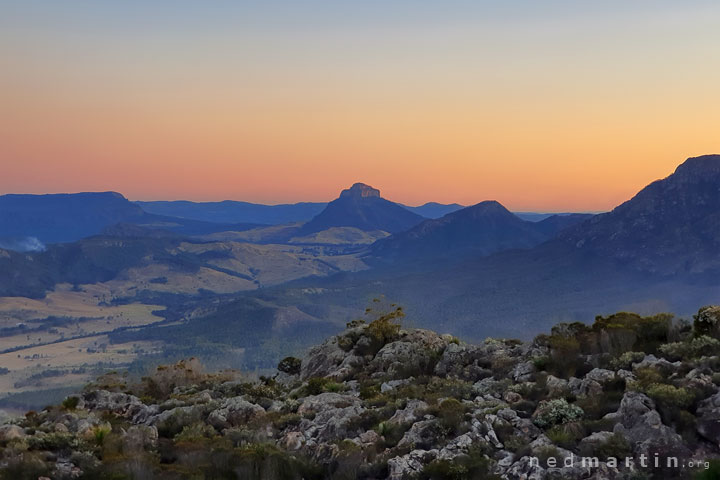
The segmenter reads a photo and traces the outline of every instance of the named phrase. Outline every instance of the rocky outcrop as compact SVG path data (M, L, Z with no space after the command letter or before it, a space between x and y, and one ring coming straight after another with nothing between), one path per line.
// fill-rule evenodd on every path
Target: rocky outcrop
M119 392L97 389L69 397L61 407L52 407L0 425L0 472L21 466L48 478L105 477L130 473L140 478L189 478L229 464L233 469L212 472L218 478L274 478L275 472L286 472L289 480L307 477L415 480L422 478L582 479L625 479L643 471L609 461L612 456L706 458L720 455L720 398L714 373L718 356L671 361L661 355L632 352L621 359L591 354L578 359L581 368L563 370L547 365L552 352L541 340L531 343L490 339L479 345L467 345L451 337L426 330L400 330L391 324L353 326L309 351L293 371L255 380L193 375L193 382L180 382L161 391L131 385ZM569 461L584 455L597 456L597 463L587 466ZM668 472L650 469L647 473L663 479Z
M664 457L669 456L688 457L692 454L684 444L682 437L671 428L663 424L660 415L656 410L653 400L641 393L631 391L624 394L619 410L607 418L617 421L613 431L620 434L630 442L634 453L649 456L656 454Z

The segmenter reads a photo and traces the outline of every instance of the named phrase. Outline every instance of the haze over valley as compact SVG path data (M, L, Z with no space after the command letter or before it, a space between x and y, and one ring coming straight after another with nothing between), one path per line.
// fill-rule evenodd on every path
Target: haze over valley
M653 183L609 213L513 214L497 201L485 200L470 206L431 204L409 208L382 197L380 190L359 182L345 189L332 202L268 206L241 202L132 202L116 192L57 195L6 195L0 197L0 230L6 239L0 255L0 354L7 371L0 379L6 409L36 405L32 392L64 394L70 385L80 385L106 369L122 365L140 372L153 364L197 355L209 366L259 371L273 367L285 352L299 352L360 316L371 298L384 297L405 306L411 324L478 341L490 336L528 339L560 320L590 322L596 314L628 309L646 314L668 311L686 317L699 305L714 302L719 294L720 246L720 155L687 159L671 176ZM20 241L34 239L31 249Z

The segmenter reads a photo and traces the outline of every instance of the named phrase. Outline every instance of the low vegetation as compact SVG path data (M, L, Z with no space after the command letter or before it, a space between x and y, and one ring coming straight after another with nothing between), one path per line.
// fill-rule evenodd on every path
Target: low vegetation
M60 405L29 412L0 426L0 479L62 478L112 479L173 478L302 479L399 479L588 478L588 471L562 464L570 456L597 458L597 478L714 478L718 466L709 460L720 455L720 375L720 341L717 337L717 307L702 307L693 323L678 321L668 315L642 316L626 312L596 319L593 324L561 324L529 343L491 338L479 345L466 344L456 338L424 330L402 328L403 308L377 301L362 320L351 322L344 332L311 349L304 358L281 357L276 374L252 378L232 372L209 373L194 357L161 367L136 382L123 372L106 372L79 394L69 395ZM700 461L701 469L672 469L663 464L629 468L614 460L656 454Z

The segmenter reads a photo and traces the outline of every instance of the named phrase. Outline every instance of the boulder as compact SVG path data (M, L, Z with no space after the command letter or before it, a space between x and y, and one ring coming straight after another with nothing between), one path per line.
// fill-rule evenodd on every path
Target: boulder
M434 460L436 455L436 451L414 450L405 455L392 458L388 461L389 480L404 480L416 477L417 475L421 473L424 466Z
M415 329L407 331L402 331L399 339L383 346L377 353L368 366L369 371L393 378L401 378L414 370L423 371L431 366L434 360L446 347L447 341L436 333L428 330Z
M359 398L351 395L342 394L331 392L326 392L316 395L305 397L298 408L297 413L303 415L311 412L315 413L330 409L334 409L343 408L351 406L359 406L361 402Z
M701 436L717 445L720 444L720 391L712 396L699 403L696 413L697 419L697 431Z
M335 372L346 356L346 352L338 345L338 337L332 337L321 344L310 349L306 357L302 360L300 378L304 380L315 377L324 377L330 375Z
M552 375L548 375L546 379L546 387L548 391L548 395L551 397L557 397L566 396L568 389L568 381L564 379L559 378Z
M414 423L411 428L407 431L403 437L398 443L398 447L406 447L426 449L432 448L438 438L442 435L440 427L435 419L432 418Z
M652 399L641 393L631 391L625 393L617 413L612 417L618 422L615 426L613 431L623 435L631 445L635 454L644 454L649 456L655 453L666 456L690 457L690 452L684 444L682 437L671 428L664 425Z
M682 366L682 362L678 361L674 362L670 362L663 358L658 358L654 355L650 354L645 356L643 360L632 364L633 371L642 368L654 368L663 370L671 372L677 370Z
M208 414L208 422L217 429L220 430L227 428L234 427L246 424L251 420L260 416L265 415L266 412L264 408L248 401L241 396L226 399L219 407Z
M536 367L532 361L525 361L517 364L514 368L512 374L512 378L517 382L524 382L531 381L535 372L536 372Z
M146 405L136 396L119 392L111 392L104 390L94 390L84 394L83 399L85 403L85 408L92 411L100 411L109 412L123 417L129 419L134 423L145 423L160 410L157 405L150 406Z
M487 368L490 364L482 349L475 345L461 344L452 342L447 345L444 351L434 370L434 374L438 376L445 377L457 378L468 381L477 381L483 378L491 376L492 372Z
M399 425L415 423L429 407L427 403L421 400L411 399L407 403L404 409L397 410L388 421L389 424L394 424Z
M5 425L0 425L0 443L6 443L13 440L20 440L26 437L26 435L23 429L16 425L9 424Z

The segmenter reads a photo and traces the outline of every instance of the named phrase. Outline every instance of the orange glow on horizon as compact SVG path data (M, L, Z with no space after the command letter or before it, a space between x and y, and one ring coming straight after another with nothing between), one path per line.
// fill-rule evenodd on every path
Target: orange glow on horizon
M516 211L597 211L611 209L654 180L667 176L687 157L720 152L720 70L717 58L719 8L704 5L683 17L639 11L621 18L609 13L558 25L547 19L469 25L437 30L424 25L404 25L400 33L373 26L304 31L254 32L141 31L128 35L53 25L40 29L0 27L0 66L7 74L0 85L0 193L40 193L115 190L135 200L183 199L201 201L230 199L267 203L331 200L357 180L379 188L385 198L411 205L432 201L470 205L491 198Z

